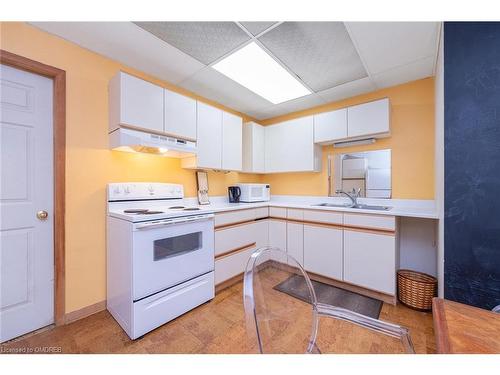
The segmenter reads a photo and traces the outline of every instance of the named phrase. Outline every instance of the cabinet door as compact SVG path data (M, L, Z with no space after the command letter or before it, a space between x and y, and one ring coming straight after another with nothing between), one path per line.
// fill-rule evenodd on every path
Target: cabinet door
M266 165L266 173L278 172L311 171L316 169L315 160L316 155L315 152L313 136L313 116L308 116L301 118L292 120L275 125L265 127L265 133L266 141L265 145Z
M348 230L344 230L344 280L348 282L374 290L393 295L395 294L396 263L395 250L395 236L386 234L376 234L372 232L367 232Z
M222 112L222 169L227 170L242 171L242 118L226 112Z
M253 127L253 143L252 154L253 168L253 172L261 173L265 172L265 129L262 125L254 124Z
M286 221L278 220L274 220L270 219L269 222L269 246L277 248L286 252L287 242L287 225ZM274 260L283 262L285 259L274 259Z
M343 260L343 238L342 229L333 228L311 225L304 225L304 268L310 272L339 280L342 280Z
M347 108L338 110L314 115L314 143L331 143L335 141L347 138Z
M110 95L114 98L110 98L110 102L116 102L117 120L120 124L133 126L142 128L146 130L151 130L159 132L163 132L163 94L164 88L122 72L120 72L112 81L110 85ZM110 111L114 109L110 107Z
M197 107L197 120L198 124L197 129L197 167L202 168L222 169L222 111L214 107L198 102Z
M367 136L382 133L388 133L390 130L389 99L383 99L350 107L348 109L348 137Z
M191 140L196 140L197 127L196 100L176 93L166 89L164 92L164 119L165 132L174 136Z
M303 266L304 264L304 258L303 235L304 225L300 223L287 222L287 253L291 256L296 260Z

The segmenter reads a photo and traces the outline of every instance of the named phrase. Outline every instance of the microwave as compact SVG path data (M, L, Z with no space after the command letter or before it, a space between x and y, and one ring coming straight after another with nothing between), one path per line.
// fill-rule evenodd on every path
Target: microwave
M240 198L240 202L255 202L270 201L270 186L271 185L267 184L242 183L237 185L241 190Z

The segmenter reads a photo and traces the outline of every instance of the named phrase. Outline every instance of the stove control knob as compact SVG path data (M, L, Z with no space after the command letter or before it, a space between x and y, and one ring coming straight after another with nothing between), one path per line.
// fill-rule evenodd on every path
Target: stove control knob
M125 194L130 194L130 190L129 186L125 186L124 191Z
M120 190L119 186L117 186L113 189L113 193L117 195L120 194Z
M148 189L150 195L154 195L154 189L152 185L150 185L149 184Z

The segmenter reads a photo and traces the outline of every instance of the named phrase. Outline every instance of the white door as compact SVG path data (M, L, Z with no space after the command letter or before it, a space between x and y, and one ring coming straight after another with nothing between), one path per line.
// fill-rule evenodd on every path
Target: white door
M223 112L222 123L222 169L226 170L241 171L242 169L242 118L226 112Z
M307 271L339 280L343 278L342 272L343 268L343 230L332 227L331 228L315 225L304 225L304 267Z
M0 176L1 180L0 199L0 343L50 324L54 322L54 266L53 243L53 133L52 125L53 101L53 80L2 65L0 69L0 147ZM37 218L38 211L46 211L48 215L46 219Z

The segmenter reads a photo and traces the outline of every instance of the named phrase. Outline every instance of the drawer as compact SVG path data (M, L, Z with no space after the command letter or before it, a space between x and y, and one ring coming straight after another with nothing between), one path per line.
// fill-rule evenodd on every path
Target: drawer
M215 284L217 285L231 278L243 273L247 264L248 260L251 255L256 249L255 246L243 251L239 252L229 256L219 259L215 261Z
M269 209L270 208L266 207L255 208L255 218L258 219L263 218L267 218L269 215Z
M304 210L304 221L317 222L321 223L334 224L342 225L343 221L343 213L329 211L323 210Z
M234 226L233 227L223 228L215 231L215 256L256 242L259 237L260 239L258 231L261 229L258 222L251 222L251 223Z
M256 214L255 209L246 209L242 210L238 210L227 212L215 213L215 227L219 226L248 221L254 220Z
M287 209L287 218L290 219L294 220L298 220L302 221L304 212L302 209Z
M132 331L130 335L133 340L171 320L187 312L197 306L213 298L215 293L214 284L214 272L209 273L201 276L174 287L141 300L133 304L134 318Z
M375 229L388 230L392 231L396 229L396 218L393 216L376 215L362 214L358 214L344 213L344 225L349 226L366 228Z
M282 218L286 219L287 217L287 210L286 208L278 207L269 207L269 216L272 217L278 218Z

